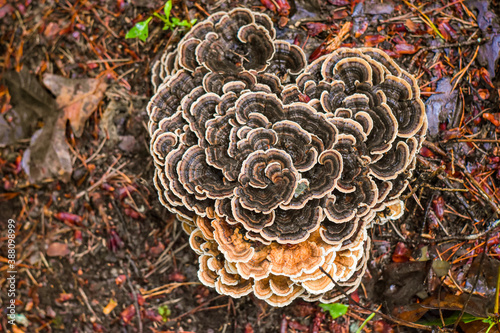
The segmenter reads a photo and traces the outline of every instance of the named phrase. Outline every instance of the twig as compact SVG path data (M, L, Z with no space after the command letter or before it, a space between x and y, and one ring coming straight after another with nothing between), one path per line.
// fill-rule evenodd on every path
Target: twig
M489 235L488 233L486 239L484 243L483 250L479 265L477 274L476 275L474 283L466 301L463 306L459 316L456 321L454 325L453 330L455 331L463 316L465 312L467 306L471 298L476 287L481 273L481 269L483 265L484 259L486 256L486 252L487 244L489 239Z
M130 276L128 268L125 266L126 277L128 285L132 293L134 301L134 306L135 304L137 318L138 328L139 333L143 333L143 328L141 314L136 291L132 285L131 281L130 280Z
M451 79L450 84L458 75L458 78L455 83L451 91L454 91L456 87L465 73L466 73L468 69L472 64L477 56L478 52L480 46L478 45L474 54L471 60L467 65L467 66L460 71Z
M413 57L408 68L408 72L412 72L415 63L421 54L427 51L446 48L459 47L481 44L485 43L488 40L479 38L478 39L469 41L456 43L446 44L435 46L421 48Z
M171 320L171 321L175 321L187 315L194 313L205 306L213 301L223 297L228 297L225 295L219 295L203 303L197 307L191 310L172 319ZM222 305L224 306L219 306L222 307L227 307L227 304Z
M119 173L119 170L125 166L129 162L125 162L119 166L115 169L111 169L111 168L102 176L100 180L95 183L86 190L82 191L76 195L75 199L78 199L84 195L91 192L105 181Z
M405 0L402 1L408 6L418 11L421 16L421 19L434 30L435 33L444 40L445 40L444 36L441 33L437 28L432 21L421 9L417 7Z
M84 163L86 164L93 160L99 153L103 147L106 142L106 137L104 137L103 141L101 143L98 148L94 153L94 154L87 159L86 159Z
M89 310L95 318L99 321L100 321L100 319L96 314L90 305L89 301L86 295L81 287L79 287L78 290L84 301L84 302Z

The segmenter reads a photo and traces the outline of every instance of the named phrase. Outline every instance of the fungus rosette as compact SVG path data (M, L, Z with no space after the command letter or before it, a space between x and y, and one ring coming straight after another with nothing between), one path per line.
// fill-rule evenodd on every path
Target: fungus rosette
M342 296L333 283L319 268L326 270L348 293L356 289L366 269L370 246L367 230L372 224L400 217L404 209L399 197L406 187L426 131L426 116L416 80L383 52L375 48L339 49L308 64L301 48L275 38L276 33L268 16L243 9L236 9L227 13L216 13L194 27L181 41L176 51L164 54L153 68L153 82L156 92L148 106L152 151L156 168L154 181L162 204L179 216L190 237L190 245L200 256L199 278L204 284L214 287L220 293L237 297L251 293L275 306L287 305L295 298L333 302Z

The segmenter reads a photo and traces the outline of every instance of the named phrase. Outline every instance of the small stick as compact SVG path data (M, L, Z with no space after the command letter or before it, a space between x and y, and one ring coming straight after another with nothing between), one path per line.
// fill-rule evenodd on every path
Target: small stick
M483 39L481 38L477 38L479 39L464 42L460 42L456 43L446 44L435 46L425 47L419 50L413 57L408 68L408 71L411 72L417 59L422 53L427 51L446 48L459 47L481 44L485 43L488 39L487 38Z
M137 318L138 328L139 333L143 333L143 328L141 314L136 291L132 285L130 278L129 270L125 267L126 274L127 278L127 282L130 289L132 293L134 301L134 306L135 304Z
M465 312L467 306L470 300L477 285L481 271L482 266L483 268L483 263L486 256L486 253L487 243L489 239L489 235L488 233L484 244L484 245L482 254L479 265L478 271L476 275L474 283L466 301L463 306L459 316L456 321L453 328L453 331L456 331L456 329L462 318Z

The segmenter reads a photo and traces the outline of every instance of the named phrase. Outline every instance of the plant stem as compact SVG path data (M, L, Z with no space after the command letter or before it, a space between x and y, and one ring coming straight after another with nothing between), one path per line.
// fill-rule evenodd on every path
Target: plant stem
M499 313L499 299L500 281L500 266L499 264L498 270L497 281L495 295L495 301L494 310L494 314L498 315Z
M364 328L369 321L375 316L375 312L374 312L368 316L362 324L358 329L356 332L357 333L361 333L363 328Z

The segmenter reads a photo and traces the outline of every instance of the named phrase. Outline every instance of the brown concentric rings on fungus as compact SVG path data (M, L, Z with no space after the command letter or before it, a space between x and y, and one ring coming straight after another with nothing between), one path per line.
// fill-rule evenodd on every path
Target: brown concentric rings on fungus
M176 51L164 54L154 66L152 79L156 92L148 105L151 151L155 166L154 184L162 204L180 217L183 229L190 234L189 244L199 256L199 280L223 294L238 298L252 293L274 306L285 306L298 297L311 301L334 302L342 296L333 282L321 272L320 267L330 274L338 284L350 293L357 288L366 269L370 246L367 229L376 223L399 218L404 212L404 205L400 199L415 166L416 156L425 137L427 122L416 79L400 67L384 52L373 48L339 49L308 64L303 49L277 38L271 19L266 15L239 8L228 12L219 12L199 23L180 41Z

